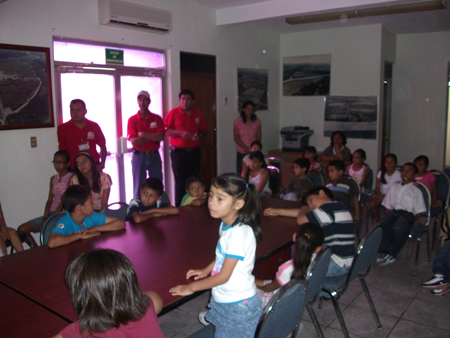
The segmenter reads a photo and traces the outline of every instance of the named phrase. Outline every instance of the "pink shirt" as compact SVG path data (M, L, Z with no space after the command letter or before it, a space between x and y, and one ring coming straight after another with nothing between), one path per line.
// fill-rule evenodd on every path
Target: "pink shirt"
M52 188L53 199L52 203L50 207L50 212L54 212L60 204L62 195L68 187L68 183L73 174L69 172L66 176L60 178L58 174L52 177L52 181L53 189Z
M101 187L101 191L98 193L91 191L92 200L94 209L97 210L101 210L102 198L105 189L110 189L110 188L112 184L110 176L107 174L102 172L100 173ZM71 180L71 185L78 185L79 183L78 178L75 174Z
M432 184L432 183L436 181L435 175L430 172L427 172L424 176L415 178L415 181L419 181L427 187L431 194Z
M257 139L257 133L258 129L261 125L261 121L257 118L256 120L252 121L248 124L243 122L242 117L238 117L238 118L234 120L234 125L238 128L238 132L240 139L243 143L249 147L251 143ZM237 152L244 154L246 153L242 147L237 144L236 147Z

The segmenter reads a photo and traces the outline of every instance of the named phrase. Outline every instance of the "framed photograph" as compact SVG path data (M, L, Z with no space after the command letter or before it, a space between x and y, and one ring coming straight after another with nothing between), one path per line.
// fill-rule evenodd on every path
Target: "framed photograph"
M268 70L262 69L252 69L238 68L238 111L240 112L242 103L245 101L250 100L255 104L257 110L268 110Z
M50 49L48 48L4 44L0 44L0 130L35 128L46 128L54 126L50 65Z

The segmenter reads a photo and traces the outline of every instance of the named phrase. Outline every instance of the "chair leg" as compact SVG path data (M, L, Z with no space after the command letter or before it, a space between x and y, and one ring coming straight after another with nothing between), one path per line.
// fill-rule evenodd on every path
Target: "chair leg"
M416 249L415 262L413 276L416 277L417 275L418 268L418 264L420 249L421 240L421 236L418 236L417 239L417 245Z
M426 245L427 243L427 249L428 261L429 263L431 259L430 255L431 257L430 246L430 234L428 228L427 231L427 240Z
M438 223L442 222L444 218L444 215L442 214L437 217L435 217L434 222L433 230L432 232L432 236L431 251L434 251L435 247L436 234ZM440 218L440 222L439 220Z
M320 338L324 338L324 336L319 323L316 316L314 311L311 305L307 305L306 307L311 318L315 327L317 333Z
M365 294L367 299L373 315L377 324L377 327L380 328L382 327L381 323L378 316L372 299L364 277L359 277L359 279L361 283Z
M349 334L343 317L337 300L336 298L332 296L331 299L333 303L337 317L339 321L345 338L349 338Z

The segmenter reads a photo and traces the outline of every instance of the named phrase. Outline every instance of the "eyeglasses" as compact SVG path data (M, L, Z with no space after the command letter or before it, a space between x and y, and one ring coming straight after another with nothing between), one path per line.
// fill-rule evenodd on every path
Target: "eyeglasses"
M64 164L68 163L68 161L52 161L53 164Z

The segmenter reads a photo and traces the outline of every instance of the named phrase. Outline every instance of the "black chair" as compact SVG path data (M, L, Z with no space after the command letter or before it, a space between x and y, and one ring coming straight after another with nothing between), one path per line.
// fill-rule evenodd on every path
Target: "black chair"
M170 200L166 192L163 192L162 195L161 200L162 202L167 204L170 205L171 205Z
M43 245L47 244L51 234L52 230L56 227L59 220L62 216L66 214L66 212L60 212L52 214L45 223L41 232L41 236L40 239L41 245Z
M262 315L255 334L255 338L283 338L292 333L294 338L298 332L306 298L306 283L301 280L292 280L283 286L271 299L265 309ZM214 335L214 325L208 325L193 334L188 338L212 338Z
M331 248L323 247L321 251L317 255L314 260L311 264L309 271L306 276L307 287L306 302L306 307L316 329L316 331L320 338L324 338L324 336L319 323L315 314L312 308L312 306L316 301L319 297L320 292L327 272L330 261L331 255Z
M420 182L416 182L417 186L422 193L426 208L426 212L422 213L422 218L426 218L424 223L421 222L418 227L413 227L409 235L410 238L416 238L417 245L416 247L415 262L414 267L413 276L417 276L419 256L420 250L420 245L422 240L422 236L425 232L427 235L426 241L427 247L427 251L428 261L430 261L430 245L429 226L431 218L431 195L429 190L424 184Z
M354 279L359 278L378 328L381 328L381 323L379 319L365 280L365 278L370 271L377 254L381 242L383 231L381 227L376 227L368 236L361 241L356 252L353 262L348 274L336 277L326 277L323 284L323 291L328 294L332 301L336 312L337 317L340 323L344 336L348 338L349 334L338 303L338 299L344 294L348 287L348 286Z
M280 190L281 180L280 169L274 166L266 166L269 171L269 186L272 192L272 197L276 198L277 197L279 196Z
M17 231L17 234L22 243L26 243L29 247L30 248L37 247L37 244L31 234L28 234L28 235L20 231ZM6 247L10 247L10 254L14 253L14 248L12 245L10 240L7 240L5 243Z
M431 208L431 217L434 218L434 224L432 234L432 240L431 251L434 251L434 249L436 238L436 234L439 218L440 220L441 228L443 228L443 225L449 223L447 212L449 207L450 193L450 181L448 177L444 172L437 170L431 170L436 179L436 185L437 201L440 201L441 206Z
M128 206L129 205L123 202L116 202L111 204L110 204L104 209L102 213L106 215L108 217L114 217L119 219L123 221L125 221L127 213Z
M320 172L314 171L309 171L307 175L310 180L312 181L315 186L322 186L324 185L324 181L323 176Z

